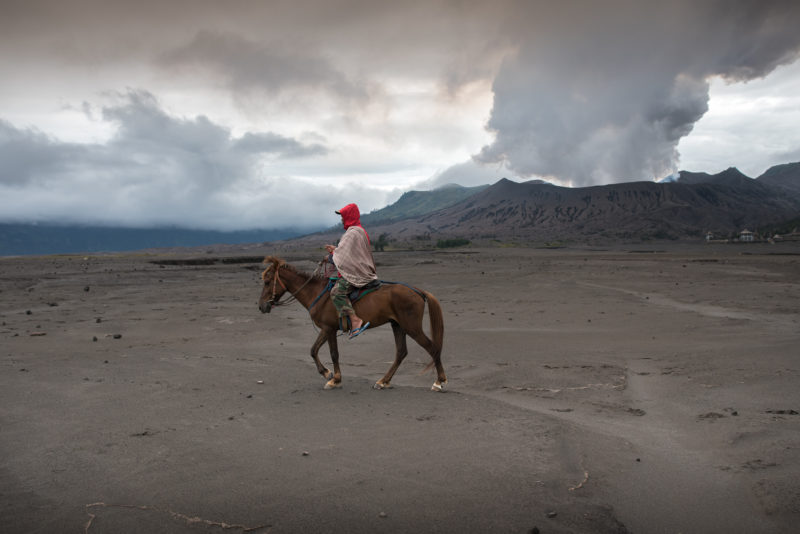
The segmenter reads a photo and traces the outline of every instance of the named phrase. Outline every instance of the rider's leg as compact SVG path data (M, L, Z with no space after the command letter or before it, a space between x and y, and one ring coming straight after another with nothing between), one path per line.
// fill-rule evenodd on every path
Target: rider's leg
M349 293L354 287L341 276L331 291L331 296L339 317L342 318L349 315L352 331L362 326L363 320L356 314L348 297ZM343 328L347 328L345 322L343 322Z

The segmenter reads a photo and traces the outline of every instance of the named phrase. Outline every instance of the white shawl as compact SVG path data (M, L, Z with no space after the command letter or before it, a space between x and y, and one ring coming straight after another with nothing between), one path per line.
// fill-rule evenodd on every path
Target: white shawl
M378 278L369 241L365 230L359 226L352 226L347 229L333 253L333 260L341 276L356 287L361 287Z

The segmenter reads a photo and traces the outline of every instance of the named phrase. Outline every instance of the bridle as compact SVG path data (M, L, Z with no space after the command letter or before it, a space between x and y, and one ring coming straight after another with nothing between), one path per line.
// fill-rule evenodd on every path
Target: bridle
M325 260L322 260L312 274L295 292L291 292L280 278L280 269L286 267L286 263L274 264L262 272L262 279L266 283L266 273L274 267L274 273L272 283L272 293L270 299L267 303L268 309L274 306L286 305L292 303L297 300L296 295L300 293L314 278L323 264ZM276 298L278 283L283 288L284 292L280 297ZM290 297L282 301L280 299L287 291Z

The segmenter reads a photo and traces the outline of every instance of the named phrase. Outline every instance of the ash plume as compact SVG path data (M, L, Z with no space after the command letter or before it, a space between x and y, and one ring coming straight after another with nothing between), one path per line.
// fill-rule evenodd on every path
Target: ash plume
M494 102L487 128L497 136L475 156L482 163L504 163L518 175L553 177L569 185L578 186L661 178L677 170L679 156L676 147L708 109L709 80L717 75L731 82L744 82L769 74L778 66L796 61L800 52L800 6L796 2L774 1L660 2L570 2L553 5L519 2L506 30L515 38L516 50L503 63L493 83Z

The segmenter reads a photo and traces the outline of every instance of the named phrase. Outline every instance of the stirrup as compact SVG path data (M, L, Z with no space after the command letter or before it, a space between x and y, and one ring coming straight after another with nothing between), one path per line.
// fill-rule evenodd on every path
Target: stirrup
M360 334L364 332L370 325L370 321L368 321L364 323L360 327L354 330L352 330L348 338L348 339L352 339L356 337Z

